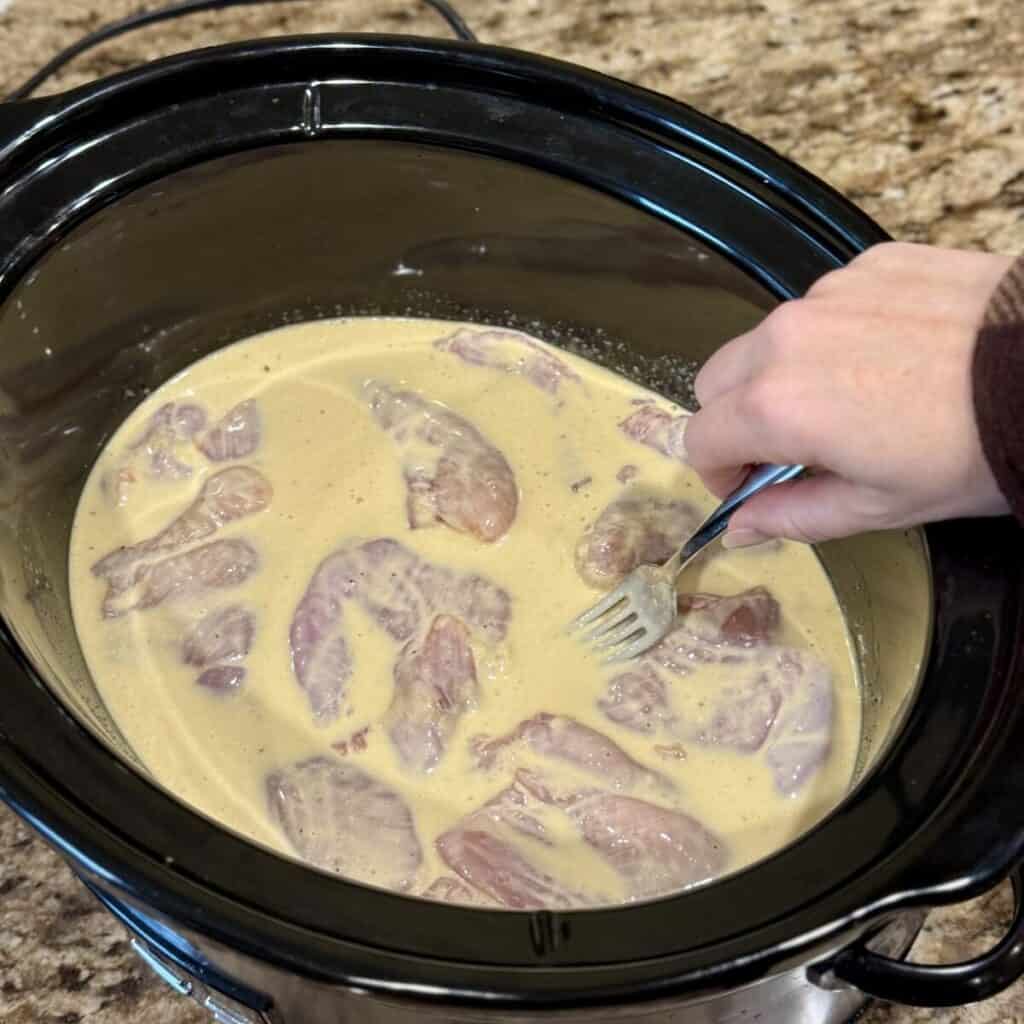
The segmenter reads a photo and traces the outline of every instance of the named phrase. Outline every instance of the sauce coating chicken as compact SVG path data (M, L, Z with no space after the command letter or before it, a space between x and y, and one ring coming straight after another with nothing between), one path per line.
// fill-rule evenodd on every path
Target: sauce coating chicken
M860 706L844 624L827 578L811 549L785 544L706 557L686 570L674 628L657 647L629 665L604 665L564 627L634 567L668 558L714 502L685 463L686 412L629 381L515 330L466 324L364 319L299 324L233 345L188 368L141 403L98 456L76 512L69 576L75 621L86 663L118 728L157 781L203 813L272 850L358 884L475 908L560 911L661 898L740 869L788 843L834 806L847 788L857 752Z

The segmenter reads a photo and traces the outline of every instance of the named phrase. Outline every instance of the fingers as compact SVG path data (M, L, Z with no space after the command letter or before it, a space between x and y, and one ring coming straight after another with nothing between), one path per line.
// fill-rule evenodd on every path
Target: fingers
M830 474L825 474L771 487L751 499L732 516L723 545L734 547L778 537L806 543L813 543L886 527L894 524L887 522L884 505L847 480Z
M744 466L731 469L703 471L700 475L707 490L718 498L723 499L741 484L749 471L750 467Z
M726 344L709 359L695 381L695 393L702 407L687 423L686 442L689 460L711 492L722 497L738 486L751 464L769 461L800 461L790 457L776 458L769 453L779 445L768 428L777 418L779 396L771 394L763 379L765 367L777 357L804 317L798 302L788 302L779 307L754 329Z
M750 418L743 406L744 388L735 388L721 395L689 418L686 429L686 447L688 460L711 492L722 498L732 487L737 485L745 467L755 461L767 461L760 456L760 439L751 427Z
M714 401L723 394L743 384L756 373L763 361L758 354L759 342L763 324L759 327L730 341L717 350L702 367L694 382L694 393L700 405L705 406Z
M812 439L803 438L802 418L794 407L792 389L786 387L768 372L721 395L689 419L686 430L686 446L689 462L713 492L722 495L738 483L746 467L758 463L777 462L817 465Z
M817 306L813 306L804 298L781 303L752 330L730 341L712 355L699 372L694 384L695 396L702 407L712 404L731 391L745 386L771 366L785 364L805 351L819 325L820 317Z
M712 355L699 372L694 384L695 395L701 406L714 402L724 394L745 384L758 374L778 353L780 342L792 333L795 324L802 321L806 307L801 300L792 300L777 307L750 331L731 340Z
M971 445L974 427L969 382L976 330L986 304L1009 262L1006 257L894 243L875 247L813 285L805 299L783 303L752 330L727 344L707 362L694 385L701 408L689 421L685 437L689 461L712 491L722 497L737 484L748 466L759 463L802 464L820 472L819 477L768 490L734 515L729 542L755 539L760 534L813 542L865 530L930 520L938 512L963 508L964 481L981 478L973 466L985 463L978 444ZM985 502L995 490L982 481ZM968 508L979 503L974 484Z

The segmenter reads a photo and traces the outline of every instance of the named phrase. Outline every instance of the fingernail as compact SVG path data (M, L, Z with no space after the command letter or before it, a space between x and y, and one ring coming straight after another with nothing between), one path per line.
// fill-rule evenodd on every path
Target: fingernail
M770 541L770 537L756 530L745 528L726 531L722 539L722 546L727 549L733 549L753 546Z

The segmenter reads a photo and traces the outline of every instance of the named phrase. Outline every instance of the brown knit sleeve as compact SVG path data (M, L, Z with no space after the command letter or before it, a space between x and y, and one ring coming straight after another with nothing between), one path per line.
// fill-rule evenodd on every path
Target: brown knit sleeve
M999 486L1018 520L1024 523L1024 256L1013 264L991 297L980 329L974 354L972 373L973 400L983 450Z

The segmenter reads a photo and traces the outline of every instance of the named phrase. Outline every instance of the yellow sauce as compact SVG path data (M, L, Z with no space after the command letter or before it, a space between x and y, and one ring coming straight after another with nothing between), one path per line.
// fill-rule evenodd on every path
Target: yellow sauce
M695 475L677 461L625 437L619 425L649 392L589 362L558 352L580 379L562 381L554 395L523 376L468 364L432 344L460 326L424 320L350 319L289 326L237 343L191 366L144 401L101 453L80 499L71 545L70 580L76 630L99 691L122 732L159 784L221 824L290 856L295 854L267 813L266 774L310 756L332 753L331 745L370 725L366 749L347 758L403 795L411 807L424 856L416 892L447 871L432 840L504 788L512 769L478 770L469 745L473 736L501 736L538 711L568 715L610 736L635 759L678 783L675 805L726 840L731 872L791 842L837 803L849 785L860 738L860 699L843 619L828 580L811 548L788 544L714 555L686 572L684 589L729 595L762 584L778 598L784 615L783 642L812 650L831 669L835 683L832 746L826 763L795 796L781 797L762 758L687 742L682 761L656 755L652 738L609 723L597 706L610 674L562 627L600 595L577 576L573 554L582 532L613 499L631 490L690 500L705 511L714 504ZM392 698L395 645L358 607L346 614L358 669L348 689L347 714L326 725L316 724L289 661L289 622L319 562L344 543L391 536L429 561L483 575L512 594L513 611L507 639L498 649L474 644L480 687L479 705L460 720L448 751L433 773L416 775L403 767L380 724ZM105 619L100 613L105 587L89 570L108 551L156 534L197 496L204 480L219 470L189 444L174 453L193 470L187 479L137 481L120 498L111 484L152 414L167 401L200 401L215 419L247 397L258 401L264 426L261 447L243 461L269 478L275 493L267 510L223 527L217 537L247 537L259 548L261 568L239 588ZM494 544L440 526L410 531L399 453L368 410L364 389L369 380L416 391L465 417L504 454L515 473L520 502L513 527ZM201 688L180 655L183 630L200 615L227 602L243 602L257 614L245 685L228 695ZM530 858L558 877L613 900L625 898L620 878L554 813L549 823L557 847L532 850ZM714 664L672 684L672 701L682 709L708 705L730 678L730 666ZM615 475L627 462L638 469L627 485ZM372 864L361 878L373 882Z

